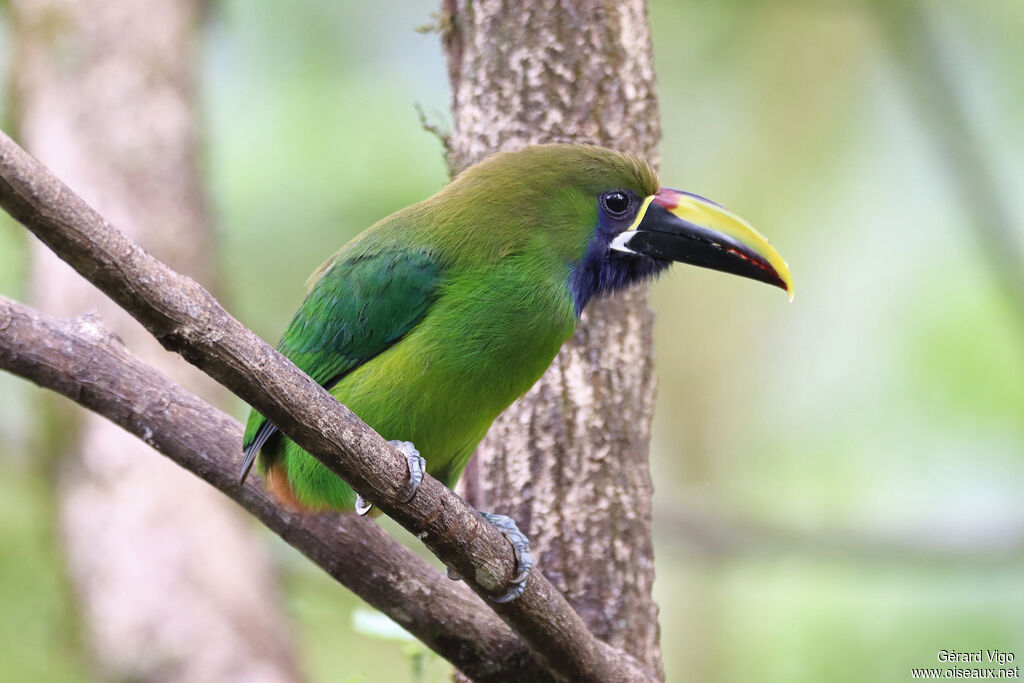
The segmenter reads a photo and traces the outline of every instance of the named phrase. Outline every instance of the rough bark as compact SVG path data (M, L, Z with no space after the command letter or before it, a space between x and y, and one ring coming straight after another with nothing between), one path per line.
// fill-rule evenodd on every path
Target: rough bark
M63 395L123 428L228 496L355 593L390 616L473 679L479 681L548 680L548 674L520 640L461 583L454 582L393 539L371 520L350 515L299 515L279 506L254 478L243 487L237 487L237 460L242 431L240 424L131 355L118 338L107 331L92 313L73 319L57 319L0 297L0 367Z
M654 575L651 536L651 484L648 455L654 392L652 318L644 286L589 306L573 340L565 346L543 378L497 421L478 450L465 477L465 491L474 505L512 515L527 534L546 576L565 595L597 637L634 655L662 676L656 604L650 598ZM644 0L530 0L515 3L445 0L442 25L452 91L454 127L447 141L450 165L456 172L494 152L540 142L579 141L601 144L657 162L656 144L660 135L649 30Z
M114 227L9 138L0 133L0 206L134 317L168 349L176 351L273 421L285 434L423 542L443 562L456 570L479 595L503 594L516 570L510 546L494 526L433 477L425 476L412 500L407 502L407 471L405 457L293 364L232 317L196 282L171 270ZM652 673L631 656L595 638L565 599L540 572L530 578L521 597L507 604L488 604L522 638L557 678L574 681L651 681ZM149 410L159 412L159 402Z
M201 681L289 681L297 679L267 557L243 518L209 489L106 420L87 412L68 424L65 416L44 426L73 432L54 443L62 450L58 481L58 515L71 581L80 603L88 643L102 674L120 680ZM193 94L195 43L201 3L196 0L18 0L13 2L15 119L27 146L152 252L191 274L212 282L214 268L198 171ZM39 244L33 251L33 294L41 308L64 316L97 309L118 335L147 360L178 381L196 388L203 378L175 356L164 352L143 328Z

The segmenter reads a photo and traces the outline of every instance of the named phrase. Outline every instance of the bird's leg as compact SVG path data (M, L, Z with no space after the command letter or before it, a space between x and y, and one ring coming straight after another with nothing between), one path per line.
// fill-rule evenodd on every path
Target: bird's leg
M426 462L415 447L413 443L405 441L393 440L389 443L396 448L406 457L409 473L409 496L402 501L407 502L412 500L424 476L426 469ZM372 508L372 504L366 501L361 495L357 493L355 504L355 512L362 517Z
M498 603L507 603L521 596L525 590L527 578L533 567L529 543L528 539L521 531L513 519L504 515L485 512L480 512L481 516L500 531L512 546L516 562L517 574L511 581L511 585L505 594L496 598L488 596L491 601ZM450 567L446 567L447 577L453 580L461 580L460 576Z

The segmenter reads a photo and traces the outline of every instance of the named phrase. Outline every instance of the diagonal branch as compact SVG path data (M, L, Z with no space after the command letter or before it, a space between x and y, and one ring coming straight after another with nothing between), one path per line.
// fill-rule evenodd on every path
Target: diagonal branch
M402 503L406 471L405 459L381 437L279 353L234 319L198 283L171 270L117 230L8 137L0 133L0 205L73 267L137 319L169 350L175 351L252 405L295 441L426 544L445 564L454 568L479 595L500 594L514 575L515 565L510 546L500 533L439 481L426 476L412 502ZM558 677L570 680L631 681L655 678L631 657L597 640L540 571L534 571L523 595L512 603L491 606Z
M72 320L54 318L0 296L0 367L63 395L116 423L230 497L341 583L390 616L474 680L543 680L548 676L517 637L476 598L392 538L374 522L351 515L296 515L277 505L255 481L240 488L236 482L236 460L243 432L239 423L136 358L91 314Z

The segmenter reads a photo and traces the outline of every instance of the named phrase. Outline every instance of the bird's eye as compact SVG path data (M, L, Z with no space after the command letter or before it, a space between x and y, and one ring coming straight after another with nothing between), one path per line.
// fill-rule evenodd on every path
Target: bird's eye
M612 191L601 196L601 200L604 210L613 218L620 219L626 217L629 212L631 204L631 198L628 193L621 191Z

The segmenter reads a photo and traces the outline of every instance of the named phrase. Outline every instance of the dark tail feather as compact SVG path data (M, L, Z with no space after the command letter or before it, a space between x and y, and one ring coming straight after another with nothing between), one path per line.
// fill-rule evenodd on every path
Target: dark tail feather
M244 457L239 478L239 485L243 485L253 465L260 450L264 446L268 439L276 433L278 429L268 421L261 426L251 444L246 447L244 451Z

